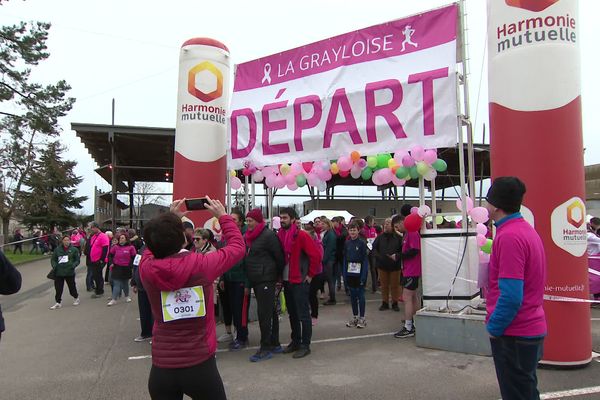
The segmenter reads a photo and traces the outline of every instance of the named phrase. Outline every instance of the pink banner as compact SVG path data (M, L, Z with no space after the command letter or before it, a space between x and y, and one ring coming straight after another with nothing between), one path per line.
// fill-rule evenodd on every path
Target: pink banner
M454 4L443 8L355 31L269 56L237 65L234 87L234 92L247 90L276 84L332 70L341 67L410 53L447 43L456 39L457 5Z

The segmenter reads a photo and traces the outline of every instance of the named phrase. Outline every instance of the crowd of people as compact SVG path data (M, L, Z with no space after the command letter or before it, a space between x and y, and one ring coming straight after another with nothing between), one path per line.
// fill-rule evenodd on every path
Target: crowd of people
M385 219L379 226L371 215L346 221L340 215L330 219L322 216L302 225L294 208L282 208L279 214L280 226L277 230L269 229L260 208L245 212L236 208L228 215L220 202L209 199L207 209L219 220L223 237L216 238L211 230L196 228L183 209L183 200L173 202L170 212L155 218L146 225L142 240L133 229L117 228L114 233L103 230L93 221L85 232L77 228L64 236L50 257L55 287L55 303L50 309L61 309L65 281L76 306L81 303L75 282L75 270L83 256L87 267L86 288L94 299L104 298L104 286L110 285L111 293L107 306L115 306L121 297L130 302L130 288L138 297L141 332L135 342L151 341L153 367L148 381L151 398L178 398L183 392L195 398L225 399L225 393L214 357L218 342L227 343L231 352L248 347L248 323L251 298L255 298L261 346L248 360L252 362L266 361L277 354L290 354L296 359L311 355L312 329L319 323L319 307L337 305L339 295L348 295L350 304L347 328L367 328L365 291L381 292L380 311L402 311L398 303L403 302L403 322L395 337L406 338L415 335L414 315L420 307L418 292L421 273L420 233L404 229L404 218L411 213L411 205L403 205L400 214ZM536 365L540 358L546 326L542 307L545 261L541 239L519 213L525 187L517 178L498 178L488 192L487 207L497 229L490 265L487 326L502 396L515 390L536 392ZM592 258L600 254L600 218L592 218L588 225L588 253ZM290 341L282 346L279 332L282 310L287 310L291 330ZM224 332L217 338L216 315L223 321ZM590 290L597 301L600 291L590 283ZM528 354L519 346L525 341ZM15 288L0 288L5 294ZM529 270L538 271L529 275L523 273ZM514 255L524 251L520 258Z

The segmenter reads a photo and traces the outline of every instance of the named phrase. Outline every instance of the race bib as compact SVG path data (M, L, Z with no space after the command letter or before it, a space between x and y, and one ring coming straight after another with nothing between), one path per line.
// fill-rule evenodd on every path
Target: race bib
M69 261L69 256L67 255L63 255L65 256L60 256L58 262L59 264L68 263Z
M360 274L362 264L361 263L353 262L349 262L347 268L347 272L350 273L356 274Z
M373 244L375 240L375 238L368 238L367 241L367 248L370 250L374 249L373 248Z
M138 254L139 255L136 255L133 261L133 265L135 266L139 266L140 261L142 256Z
M165 291L161 291L161 299L163 319L164 322L168 322L181 319L198 318L206 316L206 308L203 288L200 286L194 286L196 287L182 288L172 292Z

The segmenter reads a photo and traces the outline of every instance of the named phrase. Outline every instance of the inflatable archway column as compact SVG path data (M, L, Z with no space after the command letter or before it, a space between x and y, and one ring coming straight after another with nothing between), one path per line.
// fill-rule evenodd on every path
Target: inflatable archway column
M591 328L589 303L576 300L587 300L589 295L586 250L585 195L581 111L578 0L488 0L488 30L491 160L493 177L511 175L520 177L528 187L523 204L534 213L534 224L544 243L548 264L544 307L548 324L548 335L545 341L543 363L567 366L585 365L591 361Z
M182 45L180 54L179 73L173 188L173 199L201 197L207 195L224 203L226 182L226 154L227 108L229 104L229 80L230 68L229 51L225 45L215 40L207 38L195 38L187 41ZM218 235L220 228L210 221L211 215L206 211L196 211L189 214L196 227L204 226L213 229Z

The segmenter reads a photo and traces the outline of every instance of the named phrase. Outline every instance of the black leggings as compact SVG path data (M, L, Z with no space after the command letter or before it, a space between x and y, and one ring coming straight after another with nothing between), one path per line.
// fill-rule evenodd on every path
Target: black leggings
M184 394L188 395L194 400L226 400L226 396L221 377L217 368L215 356L212 357L200 364L191 367L174 369L160 368L153 365L151 369L148 385L150 395L153 400L182 400Z
M64 286L65 281L66 281L70 294L74 299L78 298L78 294L75 281L75 276L69 276L65 277L56 277L54 281L55 287L55 299L57 303L61 303Z

